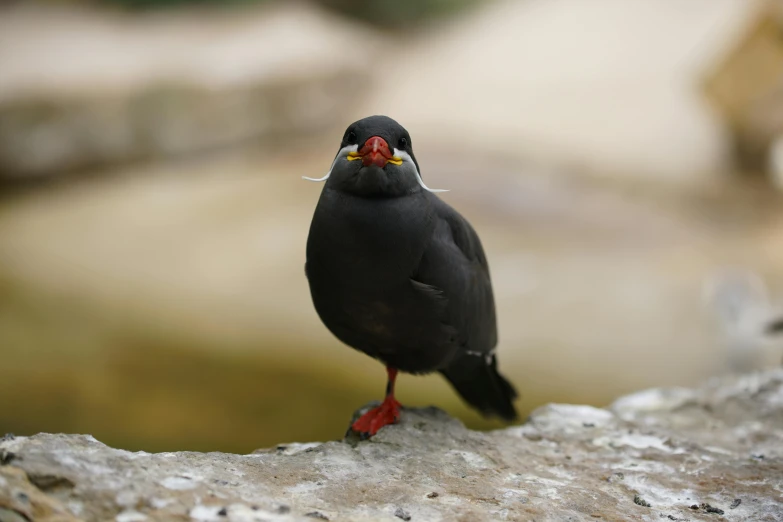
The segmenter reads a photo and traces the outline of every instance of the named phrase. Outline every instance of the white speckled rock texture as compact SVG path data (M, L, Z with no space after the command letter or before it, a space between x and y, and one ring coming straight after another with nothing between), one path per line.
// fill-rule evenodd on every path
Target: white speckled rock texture
M89 436L40 434L32 437L6 436L0 443L0 521L202 521L364 521L368 520L455 521L515 520L556 521L608 520L679 521L783 521L783 369L772 372L716 379L697 390L649 390L619 400L608 409L554 404L538 409L525 424L491 432L474 432L437 409L405 410L401 424L383 429L373 440L287 444L246 455L215 453L136 453L110 448Z

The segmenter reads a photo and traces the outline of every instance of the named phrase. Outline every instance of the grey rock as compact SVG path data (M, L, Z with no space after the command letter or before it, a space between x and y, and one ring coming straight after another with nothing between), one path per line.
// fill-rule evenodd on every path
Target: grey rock
M480 147L489 154L501 150L507 159L571 170L581 176L683 187L692 186L714 187L720 172L731 169L725 123L715 118L703 100L693 94L722 52L726 51L763 3L726 0L692 2L687 5L648 0L634 2L565 0L556 2L484 2L482 10L458 23L432 29L430 38L403 50L407 73L399 81L379 83L372 101L378 105L393 99L395 119L416 130L417 152L429 137L449 135L449 147L463 149ZM737 91L757 96L758 78L777 83L780 77L777 29L770 28L771 37L754 43L757 51L743 58L726 77L729 86L751 86ZM552 31L566 20L574 21L568 30ZM782 114L774 105L762 105L769 113ZM689 49L687 64L678 49ZM748 70L764 70L767 75L748 74ZM422 86L438 96L424 96ZM629 59L645 66L629 66Z
M0 8L0 68L4 73L0 88L0 181L51 176L65 172L101 168L134 161L172 158L233 146L278 146L293 137L309 138L345 118L345 107L358 101L369 86L372 52L380 37L362 27L305 3L288 2L242 10L205 11L162 17L124 13L92 7L31 5ZM84 44L89 45L89 59L85 59Z
M151 454L113 449L86 435L41 434L0 440L0 449L16 457L0 469L0 510L11 521L14 513L36 521L113 520L120 522L170 520L218 521L397 520L552 520L726 520L783 521L782 473L783 469L783 369L770 372L715 379L698 390L648 390L619 400L608 409L554 403L536 410L525 424L491 432L473 432L437 408L406 409L400 424L384 428L371 440L351 443L340 441L283 444L246 455L181 452Z
M759 2L756 14L731 41L729 46L720 53L702 85L707 100L719 112L726 123L734 146L736 160L743 170L765 168L771 152L773 156L770 168L778 167L775 155L776 142L783 131L783 89L779 79L783 66L780 53L783 47L779 34L783 27L783 12L780 2ZM765 74L748 74L747 70L757 70Z

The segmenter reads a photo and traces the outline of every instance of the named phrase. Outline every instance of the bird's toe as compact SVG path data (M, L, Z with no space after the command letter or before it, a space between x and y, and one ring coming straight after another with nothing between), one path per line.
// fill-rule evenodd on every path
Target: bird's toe
M375 435L383 426L395 423L399 421L401 404L393 398L387 398L381 405L368 411L352 424L351 429L355 432L359 434L362 439L365 439Z

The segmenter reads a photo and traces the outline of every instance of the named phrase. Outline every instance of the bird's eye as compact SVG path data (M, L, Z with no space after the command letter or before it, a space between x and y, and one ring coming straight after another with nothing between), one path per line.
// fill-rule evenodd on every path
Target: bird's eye
M408 143L408 141L406 137L401 137L399 141L398 145L401 149L405 149L407 147Z
M347 136L347 140L349 143L353 143L356 142L357 137L355 132L350 130Z

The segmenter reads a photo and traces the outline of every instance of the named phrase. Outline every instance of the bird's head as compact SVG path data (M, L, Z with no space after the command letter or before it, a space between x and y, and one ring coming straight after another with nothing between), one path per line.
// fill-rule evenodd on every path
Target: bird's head
M394 120L386 116L371 116L352 123L345 131L336 156L328 173L322 178L303 178L312 181L327 181L327 187L365 197L398 197L424 190L435 192L443 191L426 187L421 177L417 161L414 155L410 136L406 129Z

